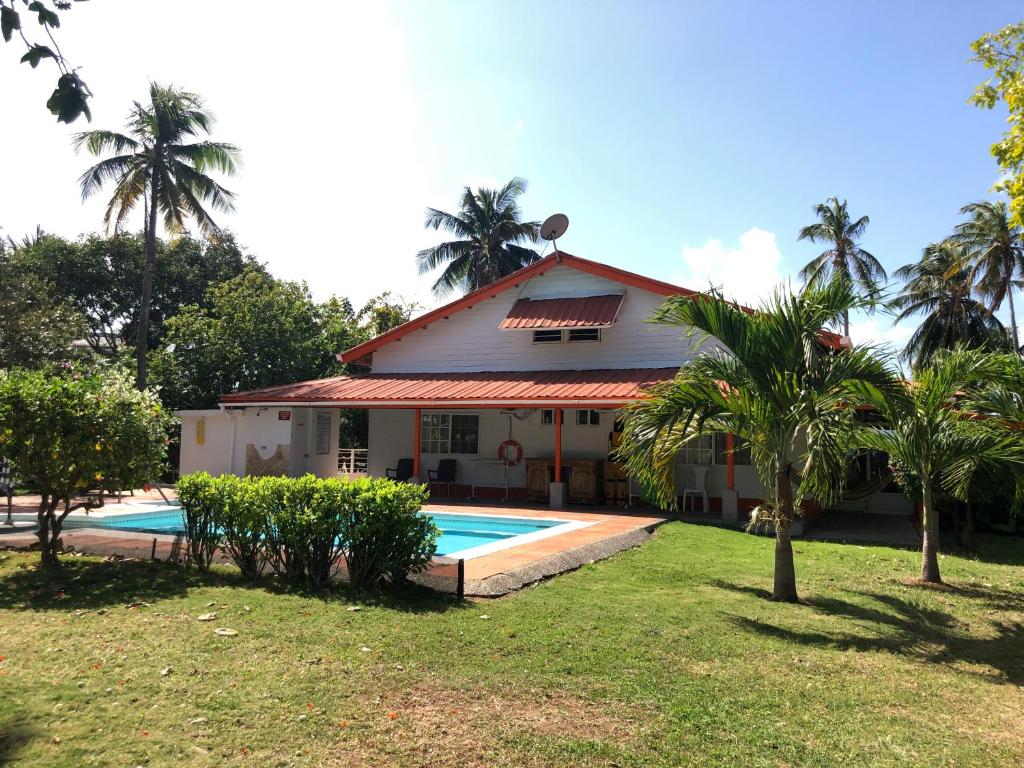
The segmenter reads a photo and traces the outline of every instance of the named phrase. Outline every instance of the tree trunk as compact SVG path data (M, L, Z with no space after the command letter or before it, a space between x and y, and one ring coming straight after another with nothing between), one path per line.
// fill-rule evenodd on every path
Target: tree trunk
M849 338L850 333L849 310L844 310L843 315L843 321L844 337Z
M137 334L136 349L137 370L136 385L138 389L145 389L147 382L147 365L149 322L152 299L152 287L155 269L156 257L157 188L155 182L151 178L150 185L151 198L149 204L148 217L145 234L146 258L144 268Z
M59 500L47 495L43 495L37 515L38 527L37 535L40 546L41 564L43 568L50 569L56 568L60 565L58 555L61 527L54 513Z
M1014 348L1014 352L1019 354L1021 350L1018 334L1015 307L1013 299L1013 286L1012 282L1007 291L1007 296L1009 308L1011 337Z
M775 521L776 540L774 566L773 600L793 603L798 602L794 561L790 530L793 513L792 491L788 471L781 469L776 472L776 497L781 507Z
M923 534L922 541L922 556L921 581L929 583L942 583L938 560L939 538L938 511L935 507L934 496L931 485L931 481L926 474L922 472L923 484L922 513L923 518L922 523Z

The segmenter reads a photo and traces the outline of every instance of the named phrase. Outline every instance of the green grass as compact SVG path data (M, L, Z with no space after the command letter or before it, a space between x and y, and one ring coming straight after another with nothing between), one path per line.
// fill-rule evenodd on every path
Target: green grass
M370 600L338 592L324 598L244 585L227 569L204 577L171 565L70 558L60 584L49 582L34 568L36 555L0 553L0 721L0 765L29 766L379 766L383 765L822 766L1020 765L1024 763L1024 547L1021 539L982 539L981 560L947 556L941 560L948 591L904 584L918 572L918 554L890 548L803 542L795 544L802 605L779 605L767 601L773 542L743 533L677 523L664 526L648 545L500 600L461 603L418 589ZM217 626L237 629L237 637L216 637ZM197 615L214 609L218 619L199 623Z

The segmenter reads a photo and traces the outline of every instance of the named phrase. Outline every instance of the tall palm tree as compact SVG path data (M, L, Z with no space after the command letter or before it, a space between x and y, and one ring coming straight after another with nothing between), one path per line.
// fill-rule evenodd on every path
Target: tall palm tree
M924 319L914 332L903 350L903 356L915 369L924 366L937 351L961 345L972 348L1000 348L1005 334L1001 323L984 305L972 296L971 272L965 265L968 256L963 246L948 240L926 246L919 262L903 266L896 273L896 277L905 282L901 291L888 305L896 313L895 324L917 315L924 315Z
M95 157L110 152L114 153L87 170L80 178L83 200L99 191L108 182L114 182L114 190L106 209L103 223L117 233L132 210L141 203L145 212L146 259L144 268L136 349L137 367L136 382L139 389L146 386L149 321L156 256L156 232L158 215L162 217L164 227L171 235L183 232L186 218L192 218L204 234L217 234L219 229L204 204L223 212L233 211L235 197L206 173L211 169L229 175L236 173L240 151L232 144L195 139L210 132L214 119L199 95L151 82L148 103L135 102L128 118L127 134L104 130L94 130L76 134L73 144L77 151L83 147Z
M883 360L866 347L830 352L819 343L821 328L850 309L865 306L868 300L857 296L849 283L834 281L819 287L809 287L795 296L778 291L756 314L746 312L716 294L700 301L675 296L663 303L652 320L717 340L680 369L674 380L652 388L647 398L630 405L625 412L623 441L619 450L631 475L656 493L661 504L675 508L674 472L676 458L688 441L713 432L732 433L750 446L754 465L769 497L752 518L752 524L764 522L774 527L776 539L773 599L792 602L798 600L790 528L804 498L828 503L839 495L849 438L854 434L854 407L865 390L887 392L898 390L900 385Z
M956 226L952 240L964 246L967 265L970 269L972 283L979 294L988 301L988 308L993 312L997 311L1005 300L1009 306L1010 332L1014 349L1020 351L1021 347L1018 332L1013 292L1024 287L1024 230L1010 223L1010 213L1005 201L981 201L964 206L960 213L969 216L968 220Z
M966 502L972 478L983 467L1024 472L1024 446L1018 432L1009 423L1019 406L1019 396L1015 402L1011 390L1014 380L1021 381L1006 357L960 346L952 350L941 350L915 371L913 382L901 392L881 397L876 393L866 398L884 419L885 429L863 427L860 441L868 447L886 452L892 463L903 470L906 480L918 486L921 496L923 520L921 580L932 583L942 582L938 560L939 538L939 513L935 502L940 489Z
M826 244L830 247L802 268L800 275L807 285L819 285L835 278L858 287L870 297L874 297L879 289L879 283L887 280L886 271L876 257L862 248L857 241L862 237L870 220L866 215L852 222L847 210L847 201L839 201L834 195L824 203L813 207L819 221L800 229L797 240L808 240L814 243ZM843 311L842 318L844 336L849 336L849 311Z
M479 188L474 192L467 186L464 190L458 214L453 214L428 207L425 225L428 229L443 229L459 238L421 251L416 255L418 268L421 275L444 265L444 270L431 288L436 296L444 296L455 290L467 292L480 288L541 258L536 251L520 244L537 242L539 235L539 221L523 222L517 199L526 189L527 181L514 177L499 190Z

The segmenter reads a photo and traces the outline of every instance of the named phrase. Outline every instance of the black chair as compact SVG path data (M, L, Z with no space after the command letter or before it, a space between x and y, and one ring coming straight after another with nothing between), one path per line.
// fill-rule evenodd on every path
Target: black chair
M396 468L385 468L387 478L396 480L400 482L408 481L413 476L413 462L412 458L402 458L398 460Z
M448 487L448 497L450 498L452 494L452 485L456 479L456 473L457 465L456 460L452 459L439 459L437 470L428 470L428 482L446 483Z

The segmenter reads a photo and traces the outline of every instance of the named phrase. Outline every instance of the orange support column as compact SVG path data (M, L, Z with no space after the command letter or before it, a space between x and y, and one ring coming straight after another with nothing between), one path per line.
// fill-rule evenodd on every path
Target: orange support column
M414 411L414 429L413 464L413 475L419 482L420 478L420 462L421 430L421 409L417 408Z
M555 408L553 414L555 425L555 441L554 464L554 483L561 483L561 462L562 408Z
M734 436L731 432L726 434L726 447L727 457L726 474L727 490L731 491L735 490L735 467L733 450L734 448Z

